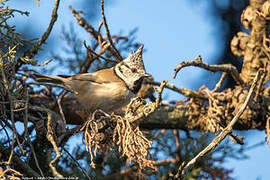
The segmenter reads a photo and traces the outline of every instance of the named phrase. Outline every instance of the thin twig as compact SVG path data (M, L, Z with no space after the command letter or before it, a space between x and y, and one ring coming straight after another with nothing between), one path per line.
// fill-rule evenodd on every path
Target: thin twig
M17 171L14 169L8 168L2 172L3 175L10 171L11 171L18 176L23 176L23 174L22 174L18 171ZM18 177L15 178L14 176L10 176L8 179L16 180L17 178ZM3 176L0 177L3 178Z
M27 124L28 126L28 109L29 99L29 95L27 87L25 87L26 91L26 99L25 112L24 127L25 131L24 132L24 138L27 139L28 142L31 150L32 151L35 162L36 165L42 177L44 177L43 171L41 169L39 165L35 151L29 136L28 129Z
M179 93L187 97L190 97L203 99L207 99L207 97L199 92L190 90L188 89L182 88L178 88L173 84L168 83L165 85L163 86L169 89ZM161 83L153 81L146 81L145 83L159 86L161 85Z
M202 60L201 56L199 56L194 60L188 61L184 61L175 68L174 71L175 71L174 74L173 78L175 78L178 72L183 68L189 66L193 66L202 68L208 70L212 72L225 72L230 74L239 85L244 85L244 81L241 78L238 71L235 66L234 66L230 64L214 65L210 65L206 63L203 63Z
M166 132L166 129L163 129L161 130L153 136L154 137L150 139L152 140L159 138L158 137Z
M54 135L53 130L51 126L52 117L52 113L48 112L48 120L47 127L48 131L47 134L47 138L51 143L53 147L56 152L56 157L51 161L50 161L49 165L51 169L52 170L54 175L60 178L63 178L63 175L60 174L53 165L54 162L58 160L61 156L62 155L60 151L58 149L56 142L54 138Z
M30 139L29 134L27 138L31 151L32 151L35 162L36 165L42 177L44 177L44 174L39 165L39 162L38 162L36 154L34 148Z
M268 74L267 66L268 68L268 61L267 63L266 61L265 66L263 70L263 74L259 81L256 89L257 89L254 97L254 101L257 102L258 102L258 98L260 97L260 93L261 95L263 90L264 90L265 84L267 81L265 81L266 78Z
M10 138L4 124L3 123L1 119L0 122L0 126L1 124L3 131L4 129L5 134L6 134L9 145L10 146L11 146L10 142Z
M55 3L53 11L52 10L51 20L47 29L44 34L43 34L41 38L34 48L29 52L36 54L38 49L39 49L42 44L46 41L49 36L54 25L57 19L58 15L57 13L60 1L61 0L55 0Z
M181 164L183 160L183 158L182 160L181 149L182 149L181 144L180 135L178 130L173 130L173 134L175 135L175 140L177 149L176 150L176 158Z
M243 104L240 109L229 124L227 126L218 136L214 138L210 144L204 149L200 152L191 160L184 166L183 170L179 167L177 174L176 173L175 178L179 178L181 175L185 175L193 166L199 159L212 150L215 149L218 144L229 134L230 134L234 125L238 120L245 110L250 100L251 100L259 79L260 78L263 71L263 70L260 69L257 73L254 79L247 96Z
M110 45L110 43L108 43L104 40L100 34L100 32L95 30L91 25L87 23L87 22L84 18L80 16L79 12L74 10L70 5L69 8L70 9L77 20L77 23L81 26L89 33L91 37L95 39L101 46L102 47L103 47L102 43L103 44L105 43ZM112 55L116 54L114 53L114 49L111 49L113 48L109 46L108 49L109 53Z
M24 87L26 91L26 100L24 109L25 111L24 126L24 139L26 139L28 135L28 127L27 129L28 123L28 110L29 96L27 87Z
M21 13L19 14L29 16L30 13L27 11L23 11L16 9L8 9L8 11L12 13L14 12Z
M157 97L155 103L156 109L158 107L161 101L161 95L164 89L164 88L168 82L167 80L163 81L162 82L160 85L160 87L161 88L157 89L157 94L158 92Z
M238 137L238 136L231 131L229 134L232 141L238 143L236 144L244 145L244 138L241 136ZM224 130L225 126L224 128L223 125L220 123L219 122L220 128L220 130Z
M8 96L10 103L11 119L10 117L12 124L12 132L13 130L12 139L12 149L9 161L8 160L8 165L10 162L13 154L14 142L14 137L16 134L16 140L20 149L21 150L23 154L25 154L25 150L23 150L22 146L18 138L18 135L16 129L14 117L14 112L13 110L14 108L12 94L11 96L10 90L6 76L4 70L5 69L1 66L2 77L3 79L4 86L8 94Z
M70 157L82 171L85 176L90 180L94 179L90 177L86 171L75 158L71 155L67 149L63 147L63 149Z
M45 42L49 36L56 21L58 16L57 13L60 1L61 0L55 0L55 4L54 8L52 12L51 19L50 23L48 27L40 39L34 46L33 48L23 53L22 57L26 57L30 59L34 57L36 55L40 48L43 43L45 43ZM21 65L24 64L23 60L21 59L20 58L15 67L16 70L18 70Z
M57 143L62 145L60 146L63 147L64 147L65 144L69 138L75 134L78 134L76 133L80 132L80 130L83 125L77 125L77 126L71 129L66 129L66 132L62 133L57 139Z
M118 59L118 61L122 61L123 58L121 56L119 52L114 45L114 44L111 37L107 23L104 11L104 0L101 0L101 10L103 21L105 28L107 36L108 39L114 51L113 52L116 59Z
M124 177L128 174L133 174L131 173L132 171L137 172L138 168L136 165L131 165L131 166L118 172L111 174L103 178L100 178L100 180L104 180L117 179L124 179ZM157 166L161 166L165 164L174 164L178 162L178 160L176 159L163 159L165 160L152 161L153 164Z
M20 159L22 157L20 156L15 153L14 154L12 160L13 163L12 164L14 168L19 169L20 169L21 173L22 171L25 176L30 176L34 178L34 179L38 177L40 177L41 176L30 167L30 166ZM10 149L6 147L1 144L0 145L0 151L3 156L4 160L10 153Z
M217 83L215 87L212 91L213 92L214 92L220 88L227 74L226 72L223 72L218 83Z
M8 165L10 165L14 152L14 144L15 134L14 129L13 127L12 138L12 144L11 151L8 161L5 163Z
M179 161L176 159L162 159L164 160L152 161L154 165L160 165L170 163L176 163Z
M63 90L60 94L57 100L57 103L59 108L60 114L64 123L64 127L66 124L66 120L62 107L61 102L63 98L64 95L66 95L67 91Z
M101 48L102 46L103 48L103 42L105 42L104 40L102 43L101 29L104 24L104 22L100 22L99 24L98 33L98 37L97 41Z
M85 29L91 36L92 37L97 40L98 39L98 35L99 33L89 24L87 22L84 18L80 16L79 12L75 10L70 6L69 7L69 8L77 20L77 23Z
M86 47L86 42L84 41L83 43L85 47L87 50L87 57L86 57L84 62L83 65L83 66L79 73L87 73L89 68L90 68L92 63L93 63L95 59L94 60L93 54L90 50L89 52L87 45Z
M89 47L87 46L85 40L84 43L85 48L87 48L87 50L88 50L96 56L97 57L93 57L93 60L97 58L98 57L104 59L104 60L110 62L117 63L119 62L105 57L101 55L103 53L97 53Z

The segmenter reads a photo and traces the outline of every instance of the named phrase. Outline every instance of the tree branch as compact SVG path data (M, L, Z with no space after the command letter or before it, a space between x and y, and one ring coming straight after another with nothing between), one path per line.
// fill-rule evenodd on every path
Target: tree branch
M52 12L51 19L50 23L48 27L40 39L34 46L33 48L23 53L22 57L24 58L27 57L29 59L33 58L38 52L38 51L43 43L45 43L45 42L49 36L54 25L56 21L58 16L57 13L60 1L61 0L55 0L55 4L54 8ZM24 62L20 57L15 67L16 70L18 70L23 63L24 65Z
M36 177L40 177L40 175L30 167L24 162L15 154L14 154L12 158L11 164L15 167L13 168L19 171L23 174L25 175L23 176ZM10 151L10 149L6 147L1 144L0 145L0 151L4 158L5 157L9 157Z
M208 146L199 153L183 167L183 171L182 168L182 166L180 166L176 175L175 174L175 178L179 178L182 174L183 175L187 174L197 161L209 152L215 149L221 142L226 136L232 132L233 127L245 110L248 104L252 98L252 96L254 92L258 81L262 74L263 70L259 70L256 75L256 76L253 81L253 83L245 100L245 101L238 112L237 113L232 120L225 129L223 129L221 133L215 138L212 141Z

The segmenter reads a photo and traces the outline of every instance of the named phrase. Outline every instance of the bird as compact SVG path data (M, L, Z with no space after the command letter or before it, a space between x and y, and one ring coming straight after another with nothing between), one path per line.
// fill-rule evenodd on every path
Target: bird
M132 98L134 98L139 91L142 85L143 79L152 76L146 72L142 56L143 46L142 44L136 52L131 52L128 57L118 63L114 66L110 68L99 70L95 72L78 74L71 76L54 76L38 74L38 73L33 74L33 78L38 82L43 82L55 84L60 84L64 86L74 93L80 104L89 111L93 112L96 110L103 110L104 112L111 113L122 108L128 104Z

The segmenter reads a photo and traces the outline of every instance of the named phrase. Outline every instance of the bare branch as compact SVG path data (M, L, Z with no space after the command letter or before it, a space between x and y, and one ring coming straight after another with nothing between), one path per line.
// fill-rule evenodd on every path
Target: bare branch
M222 84L222 83L224 80L227 74L226 72L223 72L219 81L216 85L214 89L211 91L214 92L220 88Z
M55 0L55 4L54 8L52 12L51 19L50 23L48 27L40 39L34 46L33 48L23 53L22 57L26 57L30 59L34 57L38 52L42 44L45 43L45 42L49 36L54 25L56 21L58 16L57 13L60 1L61 0ZM23 60L20 58L17 63L15 67L16 70L18 70L22 64L24 64Z
M203 63L202 60L201 56L199 56L194 60L188 61L184 61L174 69L175 72L173 78L175 78L178 72L183 68L189 66L194 66L202 68L208 70L212 72L226 72L230 74L239 85L243 85L244 83L244 82L241 78L238 71L234 66L230 64L214 65L210 65L206 63Z
M56 142L54 138L54 134L53 130L51 126L52 117L52 113L48 112L48 117L47 130L48 128L47 137L48 141L51 142L51 143L53 147L56 152L56 156L49 164L50 167L53 172L54 175L60 178L63 178L63 175L60 174L53 165L54 162L58 160L61 156L62 155L60 151L58 149Z
M158 95L157 96L155 103L156 108L158 108L161 101L161 95L163 91L164 88L168 82L169 81L162 81L161 85L160 83L160 88L158 89L157 90Z
M11 115L11 119L10 117L12 124L12 148L10 156L8 161L7 164L10 164L14 151L14 137L16 134L16 140L20 149L21 150L23 154L25 154L25 150L23 149L18 137L18 135L15 124L14 115L14 107L13 100L10 90L9 86L4 70L4 69L1 65L1 73L3 80L4 85L6 92L7 92L10 104Z
M40 175L36 172L24 162L15 154L12 157L12 165L14 165L14 168L21 172L26 176L36 177L40 177ZM1 144L0 145L0 152L2 153L3 157L8 157L10 153L10 149L6 147Z
M100 32L95 30L91 25L87 23L87 22L84 18L80 16L79 12L74 10L70 5L69 8L70 9L77 20L78 24L84 28L91 36L92 37L96 40L98 41L102 48L105 45L102 43L106 43L107 44L105 40L104 40L100 34ZM115 55L114 49L111 49L113 48L109 46L108 49L109 53L118 59L117 56L118 55ZM111 41L109 44L110 45Z
M253 81L253 83L243 104L238 112L234 117L232 120L225 129L223 129L221 133L215 138L212 141L208 146L199 153L191 160L184 166L183 170L180 168L179 168L177 173L175 176L175 178L179 178L181 175L185 175L193 166L199 159L212 150L215 149L216 146L219 145L222 140L229 134L230 134L234 125L238 120L245 110L248 104L252 98L254 92L258 81L261 76L263 70L259 70L256 75L256 76Z
M92 60L94 60L99 57L100 58L104 59L106 61L115 63L119 62L105 57L100 54L103 54L104 53L106 49L104 50L102 49L106 48L110 47L108 46L106 47L106 46L101 49L103 51L100 51L97 53L89 47L87 46L85 41L84 40L84 45L86 48L88 50L96 56L92 58L94 59Z
M200 92L187 89L183 88L178 88L173 84L167 83L163 86L169 89L179 93L187 97L190 97L203 99L207 99L207 97L206 97L202 94ZM153 81L147 81L144 83L149 84L161 86L161 83Z
M32 151L35 162L36 165L42 177L44 177L44 174L39 165L39 164L35 151L30 138L29 135L27 126L28 124L28 112L29 100L29 96L27 87L25 87L26 89L26 99L25 112L24 127L25 131L24 132L24 138L28 140L27 141L29 144L31 151Z
M63 149L69 156L76 164L82 171L85 176L90 180L94 179L90 177L86 171L75 158L71 155L67 149L63 147Z
M121 56L119 52L114 45L114 44L111 37L107 23L104 11L104 0L101 0L101 12L103 20L103 21L105 28L107 36L108 39L112 47L114 56L117 57L115 58L119 60L117 61L122 61L123 58Z

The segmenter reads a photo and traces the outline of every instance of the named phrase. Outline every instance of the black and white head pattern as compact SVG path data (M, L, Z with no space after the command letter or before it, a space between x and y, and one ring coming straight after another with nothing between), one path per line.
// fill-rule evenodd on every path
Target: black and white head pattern
M115 68L116 75L120 77L131 91L136 94L139 90L141 86L143 79L143 77L150 76L146 73L142 57L143 45L135 52L131 52L128 57L116 65Z

